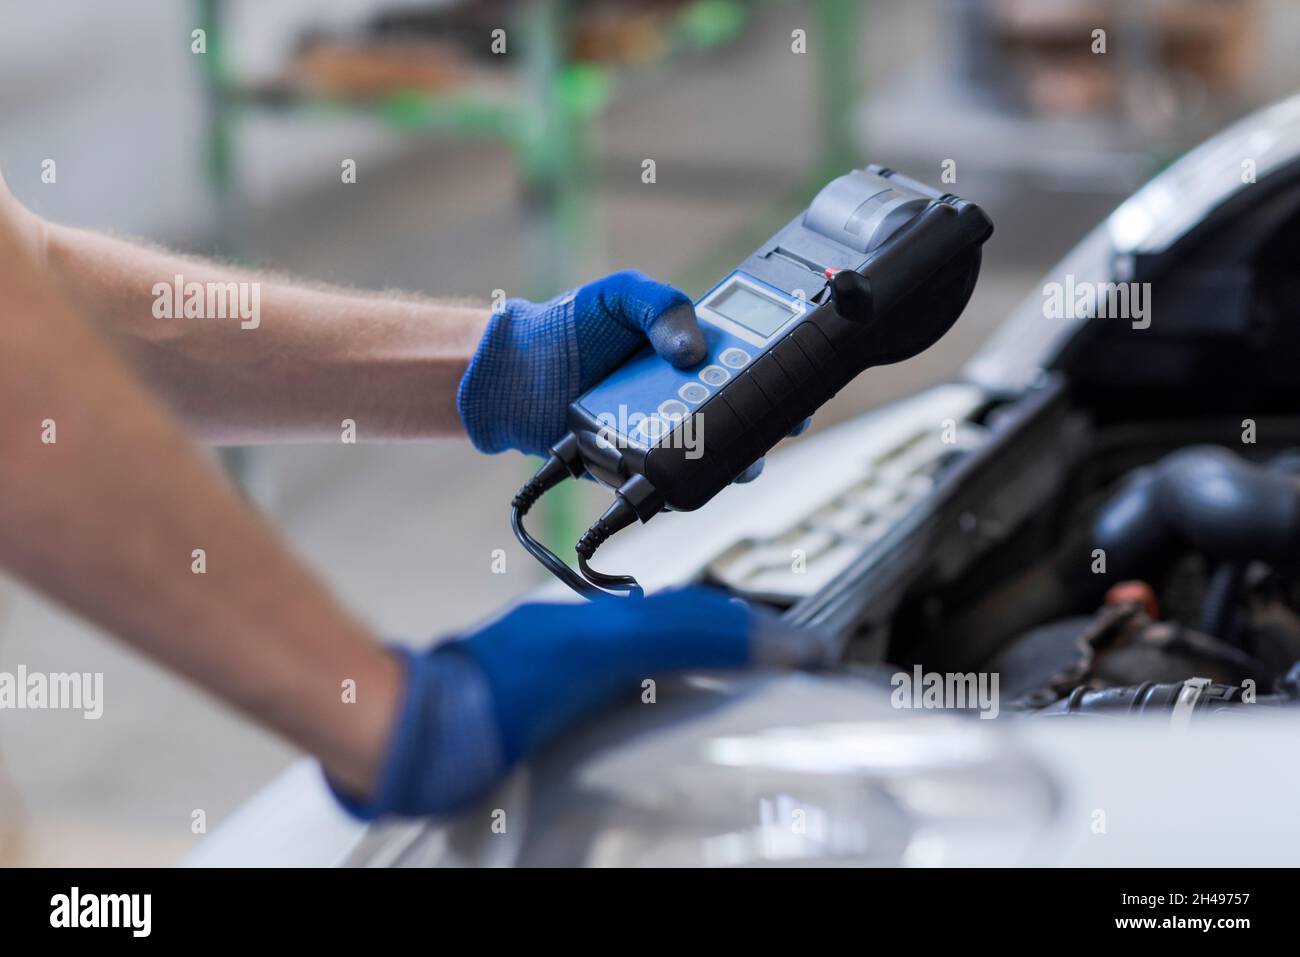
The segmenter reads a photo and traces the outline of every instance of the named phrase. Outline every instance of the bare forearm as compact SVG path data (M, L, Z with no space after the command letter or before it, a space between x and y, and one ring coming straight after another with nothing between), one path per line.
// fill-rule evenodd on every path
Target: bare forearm
M6 297L0 319L0 543L0 565L263 721L319 756L340 781L360 791L370 784L389 729L399 678L396 664L330 596L185 438L177 424L47 281L14 232L0 219L0 286ZM344 704L341 691L347 678L357 682L357 704Z
M51 273L77 305L107 331L136 370L205 440L228 443L309 440L339 441L345 419L354 423L357 440L394 440L464 435L455 407L456 388L486 324L488 309L340 290L320 289L167 252L92 232L51 225L46 228L46 257ZM257 306L256 317L157 318L156 313L183 303L186 285L192 290L243 283L244 307ZM178 287L180 297L162 291Z

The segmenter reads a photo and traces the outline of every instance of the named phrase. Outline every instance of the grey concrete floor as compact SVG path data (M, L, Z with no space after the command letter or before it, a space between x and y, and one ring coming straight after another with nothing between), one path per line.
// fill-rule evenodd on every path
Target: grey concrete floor
M30 592L10 582L0 597L0 669L103 671L106 713L98 722L59 712L7 713L0 739L0 855L11 864L167 864L203 837L190 829L195 809L213 826L295 757L293 749ZM811 72L798 60L753 52L753 45L783 46L787 23L772 22L722 63L692 62L631 84L600 128L606 159L591 193L598 231L574 273L583 278L628 265L686 284L740 257L788 212L775 199L795 195L815 157ZM251 456L249 487L287 538L347 602L384 634L412 639L462 629L539 582L539 572L509 536L506 505L529 468L520 456L481 457L464 443L445 441L418 445L267 448ZM379 165L364 167L356 187L290 191L293 197L240 216L240 236L249 257L304 276L368 287L398 286L439 294L487 297L493 288L518 289L526 270L516 181L508 154L491 146L432 142L409 146ZM991 176L957 188L987 203L999 227L975 301L949 338L917 361L864 376L823 411L818 428L951 373L1046 267L1114 203L1114 195L1029 194ZM658 159L660 182L650 189L639 182L640 160L648 155ZM491 554L498 547L507 552L507 574L491 574ZM595 514L597 493L589 488L576 508ZM912 156L922 179L939 160ZM772 116L780 116L780 135L773 137ZM907 156L887 159L907 169Z

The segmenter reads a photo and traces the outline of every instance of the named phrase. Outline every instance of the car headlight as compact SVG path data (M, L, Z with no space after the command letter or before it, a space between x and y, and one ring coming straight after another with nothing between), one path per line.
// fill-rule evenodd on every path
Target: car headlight
M849 721L811 721L741 732L702 733L686 759L670 763L642 755L646 770L636 787L621 785L618 808L593 835L584 863L597 866L738 866L771 864L881 866L943 866L1029 862L1056 807L1054 788L1045 774L1004 736L973 720L930 714L908 714L891 712ZM639 759L632 754L619 756L620 770L606 770L621 780ZM602 774L595 769L588 782L599 791Z
M894 710L886 687L858 678L785 674L689 679L690 688L661 689L659 704L630 707L549 752L497 794L449 827L396 830L353 862L421 865L712 866L836 864L916 866L1044 862L1050 852L1042 838L1057 813L1057 792L1050 778L1003 730L971 717Z

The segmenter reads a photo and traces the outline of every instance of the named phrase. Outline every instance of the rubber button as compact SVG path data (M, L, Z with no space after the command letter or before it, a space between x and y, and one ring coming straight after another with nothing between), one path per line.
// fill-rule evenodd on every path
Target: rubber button
M701 370L698 377L705 383L716 387L721 385L727 381L731 376L729 372L723 367L716 365L710 365Z
M691 382L685 385L680 388L678 394L682 399L691 404L698 404L707 399L710 393L706 387L698 383Z
M662 403L658 408L659 415L669 422L677 423L689 413L689 409L685 402L674 399L670 399Z
M720 361L726 366L733 369L741 369L751 361L751 356L742 349L733 347L725 350L719 356Z
M656 441L671 430L669 424L657 415L651 415L643 419L636 427L637 432L644 438L652 442Z

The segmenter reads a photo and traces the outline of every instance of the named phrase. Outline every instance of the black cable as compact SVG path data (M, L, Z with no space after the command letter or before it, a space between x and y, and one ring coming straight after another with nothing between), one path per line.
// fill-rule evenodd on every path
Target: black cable
M588 563L598 547L616 532L628 526L637 520L637 514L631 504L620 493L608 510L582 536L575 547L578 557L579 568L587 580L600 587L626 592L629 597L639 598L644 596L644 591L634 577L629 575L609 575L591 568Z
M568 466L554 453L537 473L521 488L512 501L511 526L517 539L527 552L535 558L555 576L579 594L589 599L606 593L595 585L581 577L561 559L529 534L523 524L523 518L542 495L559 484L571 474Z
M579 569L587 580L601 587L626 592L628 597L639 598L644 597L644 591L634 577L629 575L608 575L591 568L585 556L579 555L578 560Z
M569 477L581 475L583 470L575 439L570 434L552 448L552 454L534 476L521 488L512 501L511 526L517 539L527 552L535 558L556 577L582 596L589 599L624 591L630 597L643 597L643 589L632 576L604 574L591 568L588 563L597 548L613 534L637 520L638 515L621 489L612 505L582 536L575 547L582 576L530 534L523 525L523 518L543 495ZM631 486L626 486L627 494L635 495Z

